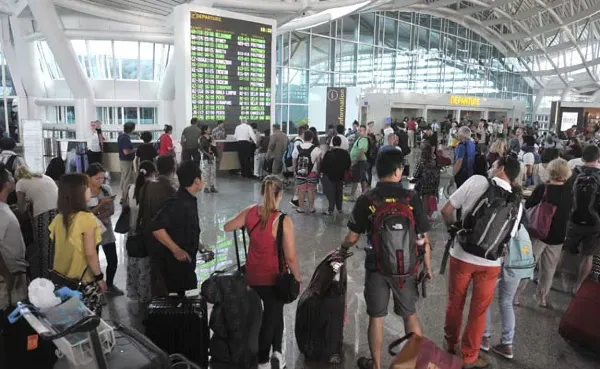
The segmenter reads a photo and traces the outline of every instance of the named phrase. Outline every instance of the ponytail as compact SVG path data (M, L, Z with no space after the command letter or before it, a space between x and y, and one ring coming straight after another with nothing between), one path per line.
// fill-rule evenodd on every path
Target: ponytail
M263 181L261 188L261 194L263 197L263 202L262 206L258 210L262 227L264 228L273 212L277 210L277 199L281 193L283 189L283 185L280 179L275 176L271 175L266 177Z
M139 173L136 179L133 197L138 205L140 203L141 191L146 182L146 179L156 173L156 167L153 162L149 161L143 161L140 165Z

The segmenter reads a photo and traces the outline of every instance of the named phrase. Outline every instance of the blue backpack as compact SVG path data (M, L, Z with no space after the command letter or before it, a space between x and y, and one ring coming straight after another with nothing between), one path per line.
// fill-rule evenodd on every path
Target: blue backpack
M532 247L532 243L526 228L521 224L515 237L511 238L508 247L508 254L504 261L504 268L511 277L518 277L522 279L532 279L534 270L536 263Z
M153 146L154 150L158 153L160 149L160 138L154 142Z

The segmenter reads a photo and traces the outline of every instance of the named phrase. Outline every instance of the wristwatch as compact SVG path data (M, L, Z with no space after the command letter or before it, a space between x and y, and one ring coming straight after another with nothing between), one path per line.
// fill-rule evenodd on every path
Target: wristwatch
M104 274L102 273L99 274L94 276L94 281L98 282L103 280L104 278Z

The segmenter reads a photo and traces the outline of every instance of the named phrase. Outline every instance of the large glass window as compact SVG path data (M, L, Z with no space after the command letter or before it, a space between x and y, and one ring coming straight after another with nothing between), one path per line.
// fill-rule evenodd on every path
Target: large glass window
M91 78L96 79L102 79L104 80L113 78L114 67L113 50L111 41L93 40L87 40L87 50L89 50L89 55L91 74Z
M470 30L451 21L426 14L399 12L368 12L352 15L308 29L284 34L277 37L276 106L275 120L282 125L283 130L291 134L296 132L298 124L308 117L308 97L311 88L334 86L355 86L430 93L465 94L494 98L503 98L525 100L528 106L532 106L532 87L520 74L524 70L518 59L505 57L493 46Z
M140 42L139 56L140 62L139 67L140 72L139 76L140 80L154 80L154 43Z
M139 51L137 42L127 41L114 41L114 51L116 63L116 75L117 79L138 79L139 63Z

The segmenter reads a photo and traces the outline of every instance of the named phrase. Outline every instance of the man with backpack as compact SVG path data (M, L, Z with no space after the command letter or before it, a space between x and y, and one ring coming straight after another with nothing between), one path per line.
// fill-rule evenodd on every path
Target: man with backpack
M460 346L465 368L486 368L490 365L485 358L479 356L480 347L486 324L486 312L493 298L497 280L502 267L502 258L505 254L508 242L517 232L523 210L520 197L512 191L512 184L519 174L520 165L517 159L509 155L499 159L493 166L491 179L478 175L472 176L453 193L442 209L442 216L452 238L452 248L445 250L451 256L449 275L449 298L444 329L446 349L453 354L458 350L462 323L463 311L469 285L474 281L469 315ZM462 209L462 218L455 224L454 211Z
M297 147L301 145L304 141L303 137L305 132L309 128L305 125L298 126L298 135L293 139L289 141L286 151L284 155L285 167L288 172L292 172L295 177L295 166L293 162L293 154ZM298 193L296 190L290 204L297 208L299 205Z
M348 222L348 232L342 245L342 250L347 250L359 240L361 234L366 233L372 249L367 251L364 294L369 320L368 340L372 358L360 357L357 365L361 369L381 369L381 352L383 345L384 319L388 312L388 305L391 292L394 303L394 312L403 318L406 332L413 332L422 336L422 329L416 313L416 302L418 298L418 280L421 275L431 279L430 246L428 236L429 224L420 199L416 192L405 190L401 183L404 164L404 157L398 149L381 152L376 161L377 174L380 179L375 188L367 192L358 198Z
M298 195L298 201L297 212L302 213L308 212L313 214L316 211L314 207L316 187L319 179L318 176L320 164L321 151L319 147L313 143L315 139L313 132L307 129L304 133L304 142L298 145L295 149L292 155L293 159L293 163L296 180L296 191ZM304 202L306 194L308 194L308 209L304 211Z
M598 196L600 189L600 148L595 145L586 145L582 153L583 166L575 168L571 177L566 186L572 187L573 199L573 207L570 215L563 249L575 254L582 253L583 259L579 268L578 279L575 288L575 293L592 270L594 256L600 252L600 196Z
M467 127L460 127L457 134L459 141L457 148L456 146L453 168L454 180L458 189L467 179L473 175L474 169L476 150L475 145L471 138L471 130Z
M14 178L15 171L20 167L26 165L25 160L21 156L17 155L14 151L16 147L16 142L12 138L8 137L4 137L0 139L0 163L5 165L6 170L8 170Z
M357 137L351 148L350 154L352 162L351 173L352 171L352 177L351 196L355 195L359 182L361 185L361 194L367 190L368 180L368 173L369 167L367 159L369 148L369 138L367 137L365 125L359 125Z

